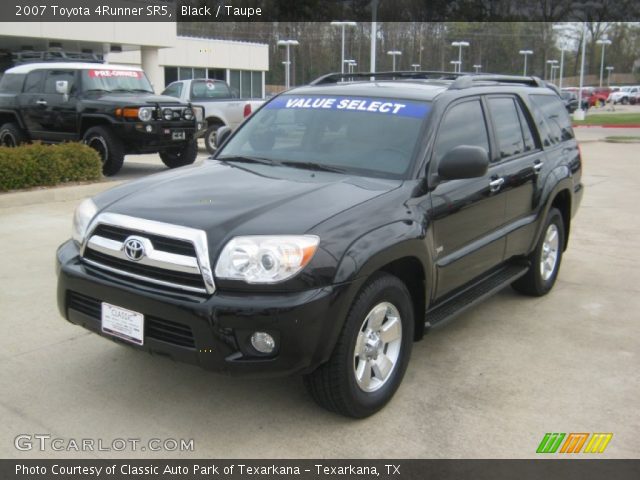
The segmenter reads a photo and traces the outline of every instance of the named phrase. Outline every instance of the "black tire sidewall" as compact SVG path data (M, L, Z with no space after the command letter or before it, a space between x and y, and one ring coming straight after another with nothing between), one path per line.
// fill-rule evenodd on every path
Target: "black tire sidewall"
M188 165L193 163L197 157L198 151L197 140L193 139L184 144L180 150L176 152L168 151L164 151L159 153L161 159L166 166L170 168L176 168Z
M348 339L348 347L343 351L341 360L345 374L343 379L350 402L358 409L352 413L357 417L368 416L382 408L391 398L399 386L406 370L410 356L413 341L414 317L410 295L403 283L395 277L386 274L372 282L373 289L365 290L365 295L357 298L349 314L343 333ZM358 387L353 371L353 362L356 339L364 320L373 307L382 302L388 302L393 304L400 313L402 325L402 342L398 361L389 379L379 390L372 392L365 392Z
M548 215L532 260L533 264L531 266L534 270L534 280L536 288L540 293L546 293L552 289L557 279L561 265L563 251L565 238L564 224L562 216L559 210L552 208ZM558 254L554 271L550 278L544 281L540 272L540 264L542 256L542 248L547 230L552 223L555 223L558 230L559 241Z
M91 140L99 138L103 141L107 149L106 158L102 159L103 163L103 174L108 176L116 173L121 169L124 159L124 150L121 143L111 132L107 127L98 126L88 129L83 136L83 141L90 147Z
M209 141L212 132L218 132L216 131L224 125L214 124L209 126L204 136L204 141L206 150L210 154L214 154L217 148L217 134L216 137L216 143L212 145Z
M6 123L0 126L0 146L4 146L4 138L7 134L12 136L14 142L14 146L18 146L25 142L25 137L18 125L14 123Z

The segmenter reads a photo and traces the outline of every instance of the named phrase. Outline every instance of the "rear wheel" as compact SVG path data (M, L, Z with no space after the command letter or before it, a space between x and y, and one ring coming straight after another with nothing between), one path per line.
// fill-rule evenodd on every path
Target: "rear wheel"
M83 140L85 144L97 151L102 162L102 168L104 176L110 176L116 174L122 168L125 154L123 145L120 139L111 131L109 127L103 126L97 126L88 129L84 135Z
M326 409L349 417L362 418L372 415L383 407L392 397L402 381L409 359L413 340L414 320L411 298L406 286L397 277L387 274L379 274L370 280L356 298L347 317L342 333L328 362L304 378L305 386L316 402Z
M0 146L15 147L25 142L26 140L26 136L17 124L12 122L3 124L0 128Z
M536 296L542 296L549 292L555 284L559 270L562 257L565 235L565 230L562 215L558 209L552 208L549 212L543 233L534 251L529 258L531 265L527 273L512 284L513 288L518 291L527 295Z
M182 145L181 149L175 150L163 151L159 153L161 159L166 166L170 168L175 168L191 164L194 162L197 157L198 149L196 140L192 140Z

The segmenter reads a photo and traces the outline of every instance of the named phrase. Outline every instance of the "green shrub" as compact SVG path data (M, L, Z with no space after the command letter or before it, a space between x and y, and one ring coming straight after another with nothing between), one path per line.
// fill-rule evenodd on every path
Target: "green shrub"
M0 147L0 191L19 189L40 186L48 186L77 181L94 181L100 179L102 175L101 161L96 151L81 143L65 143L54 145L46 145L37 143L23 145L16 147Z

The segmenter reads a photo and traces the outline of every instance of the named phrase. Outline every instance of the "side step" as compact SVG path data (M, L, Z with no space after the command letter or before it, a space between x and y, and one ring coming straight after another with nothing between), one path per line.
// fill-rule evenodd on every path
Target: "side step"
M473 306L498 292L526 273L529 267L528 265L516 264L510 264L492 274L486 278L464 290L450 299L435 306L426 312L425 328L429 328L435 325L454 318Z

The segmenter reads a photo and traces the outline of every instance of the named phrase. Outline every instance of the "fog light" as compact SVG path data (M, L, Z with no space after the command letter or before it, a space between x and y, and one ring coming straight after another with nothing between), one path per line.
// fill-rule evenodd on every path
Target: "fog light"
M272 336L265 332L254 332L251 337L251 343L253 347L259 352L265 354L272 353L275 348L275 341Z
M147 133L151 133L153 130L153 126L151 125L146 125L145 129Z

